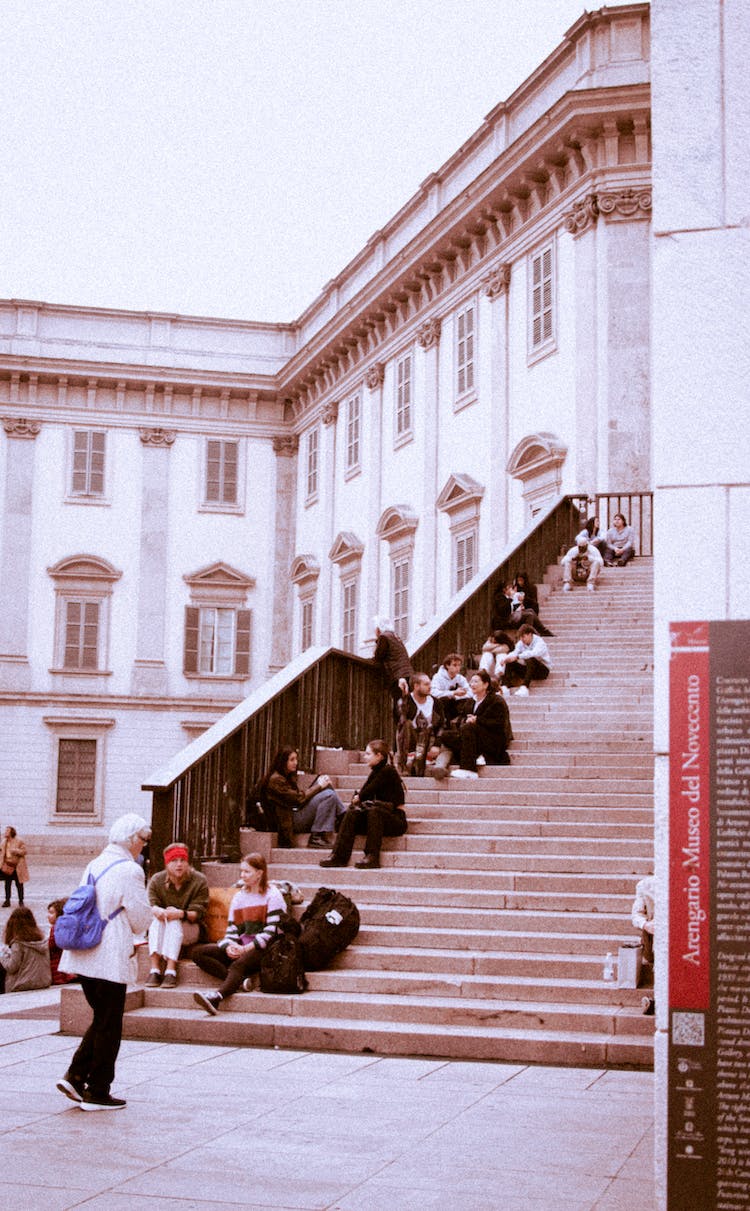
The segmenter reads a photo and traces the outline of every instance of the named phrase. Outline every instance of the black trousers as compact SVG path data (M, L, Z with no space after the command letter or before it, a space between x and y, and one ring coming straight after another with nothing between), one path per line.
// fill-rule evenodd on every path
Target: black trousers
M108 1095L115 1071L115 1065L121 1042L123 1018L127 985L81 975L79 980L87 1001L93 1012L93 1019L72 1059L67 1074L78 1083L85 1083L92 1094L96 1097Z
M207 943L193 948L190 957L201 970L221 980L218 991L225 1000L238 990L244 979L259 969L264 952L257 947L234 961L227 953L225 949L214 943Z
M392 805L383 803L366 808L354 806L348 808L340 823L336 841L331 858L338 862L346 863L350 859L356 835L366 835L365 855L379 860L383 836L401 836L407 831L406 817L403 810Z
M533 680L546 680L550 671L546 665L534 656L524 662L514 661L507 665L502 680L502 684L508 686L523 684L528 688Z
M19 904L24 904L24 885L19 880L16 870L11 875L2 875L5 886L5 901L10 902L12 885L15 883Z

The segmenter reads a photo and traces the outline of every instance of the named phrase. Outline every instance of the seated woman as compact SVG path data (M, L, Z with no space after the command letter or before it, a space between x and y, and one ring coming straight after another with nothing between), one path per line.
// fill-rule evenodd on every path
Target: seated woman
M177 986L177 964L182 946L191 946L205 938L205 920L208 907L209 892L206 878L189 864L189 851L183 843L173 842L163 851L165 869L152 876L147 889L153 917L148 933L150 961L150 973L146 983L147 988L162 987L168 989ZM163 962L167 968L162 975Z
M354 864L359 869L375 869L380 867L380 853L383 836L402 836L407 830L407 819L403 807L405 796L404 785L392 762L389 748L383 739L370 740L365 750L364 758L371 771L359 792L355 793L341 821L337 838L331 856L319 862L321 867L346 867L350 859L356 835L366 835L364 859Z
M617 566L624 566L635 557L635 535L632 527L627 524L625 516L618 512L613 519L613 524L605 533L603 557L605 566L613 566L616 562Z
M539 633L549 633L532 609L527 607L522 596L518 595L514 582L509 580L495 590L492 601L491 620L491 632L506 632L525 624L529 624Z
M305 791L299 788L297 781L298 753L293 747L285 746L277 752L269 769L261 780L257 791L261 801L272 809L277 821L279 847L288 848L293 846L292 835L310 832L308 846L312 848L329 848L328 834L335 830L337 821L347 810L332 787L330 777L324 774L319 775Z
M11 912L6 925L3 944L0 948L0 992L28 991L49 988L52 982L49 949L30 909L22 905Z
M503 681L502 692L505 697L509 696L511 685L520 686L516 691L516 696L528 697L532 680L547 680L552 666L552 662L548 647L542 638L534 633L531 627L526 625L520 628L518 641L512 653L507 657Z
M487 671L491 679L499 682L502 678L505 667L506 658L514 646L513 640L503 632L494 632L484 643L478 666Z
M514 601L526 612L530 611L534 615L533 619L526 619L534 628L537 633L545 637L552 637L553 633L541 622L537 587L524 570L516 573L513 584L514 590Z
M227 1000L242 986L249 991L251 982L249 977L259 969L264 953L277 931L286 907L282 892L274 885L269 886L266 860L261 854L251 853L242 859L240 869L241 886L230 903L225 937L217 944L209 943L193 947L191 957L198 967L221 981L217 991L207 994L195 992L193 1000L211 1015L216 1015L222 1002Z
M54 928L56 920L63 914L65 902L64 898L49 902L47 909L47 917L50 928L47 941L48 945L52 981L52 985L60 985L75 981L77 977L73 974L65 973L58 970L63 951L56 943Z
M442 742L459 761L460 769L452 772L451 777L477 777L477 759L481 756L487 765L510 765L507 749L513 737L508 708L503 698L492 690L490 675L485 669L479 669L469 680L475 703L473 713L467 717L458 731L443 732ZM448 767L443 765L443 774L434 773L436 777L446 777Z

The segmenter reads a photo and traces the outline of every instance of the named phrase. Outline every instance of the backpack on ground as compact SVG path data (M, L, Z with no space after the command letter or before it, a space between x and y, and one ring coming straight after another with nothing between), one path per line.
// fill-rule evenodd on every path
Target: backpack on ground
M100 943L107 923L124 910L122 905L104 919L99 912L96 897L96 884L113 866L132 859L122 858L111 863L95 878L90 872L86 883L79 886L66 901L62 914L55 923L54 930L56 943L62 950L91 950Z
M359 912L353 901L341 892L321 886L300 919L302 931L300 939L305 970L316 971L325 968L335 956L346 948L358 933L360 924Z
M292 917L286 914L281 920L278 931L264 952L259 970L261 991L266 993L289 994L296 994L304 992L308 985L303 962L302 950L300 942L300 924Z
M304 897L300 889L294 884L287 880L271 880L269 884L276 887L283 897L285 902L287 914L294 916L294 907L304 902Z

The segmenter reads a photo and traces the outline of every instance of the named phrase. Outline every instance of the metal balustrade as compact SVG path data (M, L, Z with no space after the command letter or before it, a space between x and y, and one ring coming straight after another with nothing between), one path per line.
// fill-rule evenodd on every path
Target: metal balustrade
M360 750L374 737L390 738L393 728L391 701L380 669L369 660L332 648L315 648L303 653L178 754L142 786L153 793L152 852L157 866L164 846L175 837L186 842L195 856L224 854L233 860L239 857L239 829L244 821L246 802L279 746L291 743L299 750L301 768L313 769L316 746ZM597 515L604 530L615 512L623 512L636 531L640 556L652 554L652 493L611 493L567 496L552 504L532 521L522 537L497 554L498 561L491 571L477 574L428 625L417 632L409 646L415 669L430 672L450 650L468 654L479 650L488 633L495 590L522 569L537 583L571 544L588 516Z

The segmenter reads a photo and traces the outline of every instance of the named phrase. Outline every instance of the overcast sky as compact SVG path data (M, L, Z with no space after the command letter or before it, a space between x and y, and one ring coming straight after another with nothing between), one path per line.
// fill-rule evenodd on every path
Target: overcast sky
M3 0L0 75L3 177L0 199L2 246L0 296L51 302L276 321L294 320L368 239L556 46L586 6L582 0Z

